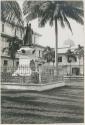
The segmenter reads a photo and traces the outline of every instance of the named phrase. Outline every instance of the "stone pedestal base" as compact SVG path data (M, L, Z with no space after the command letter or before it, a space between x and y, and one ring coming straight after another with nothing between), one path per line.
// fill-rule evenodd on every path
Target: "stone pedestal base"
M34 48L26 46L24 46L18 50L19 64L18 68L13 74L13 76L19 76L17 75L24 76L30 76L32 72L32 68L31 70L30 65L31 60L35 60L35 54L33 53L34 49Z

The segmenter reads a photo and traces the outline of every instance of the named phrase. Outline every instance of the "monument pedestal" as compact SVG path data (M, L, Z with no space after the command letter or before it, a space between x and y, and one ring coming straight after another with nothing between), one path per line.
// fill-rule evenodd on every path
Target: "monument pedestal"
M13 74L13 76L30 76L32 72L32 68L30 67L31 61L35 60L33 61L35 61L36 55L35 57L34 50L35 52L34 48L28 46L25 46L21 47L18 51L19 60L19 64L18 68Z

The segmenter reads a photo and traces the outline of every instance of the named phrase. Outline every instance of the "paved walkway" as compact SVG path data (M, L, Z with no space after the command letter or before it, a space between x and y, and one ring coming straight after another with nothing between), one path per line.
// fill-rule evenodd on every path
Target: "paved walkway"
M1 104L2 116L1 114L3 124L31 124L29 123L36 124L55 123L79 123L83 122L84 112L84 94L83 96L84 91L83 82L73 82L69 84L69 86L64 87L42 92L35 92L21 91L15 90L17 91L2 90L2 100Z

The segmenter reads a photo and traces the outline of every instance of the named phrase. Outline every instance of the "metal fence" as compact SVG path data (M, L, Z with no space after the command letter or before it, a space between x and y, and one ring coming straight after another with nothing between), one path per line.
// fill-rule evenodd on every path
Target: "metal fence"
M31 71L30 68L31 67L22 66L18 66L20 67L1 67L1 82L4 83L4 82L11 83L26 84L34 83L38 84L36 83L41 83L45 84L50 82L63 81L63 77L64 79L63 75L56 76L55 71L55 67L37 67L39 68L35 71Z

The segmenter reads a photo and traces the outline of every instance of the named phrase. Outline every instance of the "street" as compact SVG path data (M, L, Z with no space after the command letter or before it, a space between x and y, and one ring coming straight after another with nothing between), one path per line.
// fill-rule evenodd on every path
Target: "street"
M83 123L84 121L84 83L82 82L76 82L78 81L72 82L72 80L70 84L67 83L67 86L59 88L56 88L48 91L40 92L25 91L11 90L2 90L1 93L1 119L2 124L37 124L56 123Z

